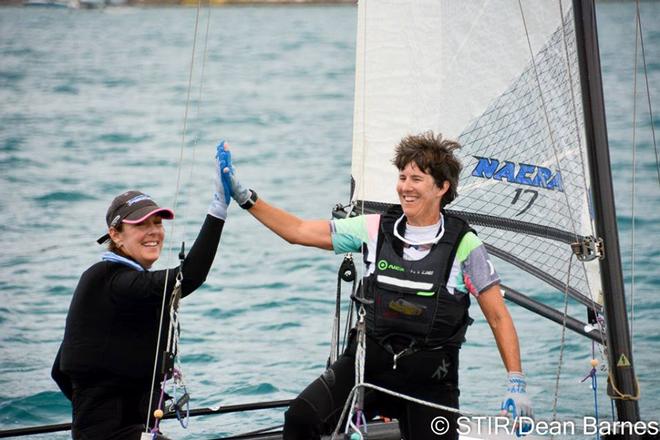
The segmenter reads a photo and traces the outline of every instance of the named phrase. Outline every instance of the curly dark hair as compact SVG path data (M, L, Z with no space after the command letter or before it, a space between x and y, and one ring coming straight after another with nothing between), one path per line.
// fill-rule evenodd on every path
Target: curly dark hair
M442 208L456 199L459 176L462 166L460 161L453 153L462 147L458 142L452 140L444 139L441 134L436 135L431 131L427 131L420 134L405 136L395 148L395 156L392 162L400 171L413 161L419 169L432 176L440 188L446 180L450 183L450 187L443 197L441 203Z

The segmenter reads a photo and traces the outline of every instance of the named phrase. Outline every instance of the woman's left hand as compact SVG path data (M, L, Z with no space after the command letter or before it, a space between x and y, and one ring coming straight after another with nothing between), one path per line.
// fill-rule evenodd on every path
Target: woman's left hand
M228 178L231 168L231 154L226 148L224 139L217 144L215 158L216 162L214 179L215 185L215 191L207 213L219 219L226 220L228 207L231 201L231 189L230 182Z

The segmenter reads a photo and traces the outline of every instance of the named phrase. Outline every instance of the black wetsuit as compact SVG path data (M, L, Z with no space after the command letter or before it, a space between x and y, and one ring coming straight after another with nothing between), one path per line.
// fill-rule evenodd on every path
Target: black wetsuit
M74 439L88 440L117 439L138 440L149 412L148 406L165 280L167 276L167 296L172 292L179 267L168 270L140 271L119 262L100 261L84 272L74 293L67 317L64 338L53 365L52 376L65 395L72 400L73 412L72 434ZM199 234L183 263L182 296L188 295L204 282L214 259L223 227L224 221L208 215ZM169 315L166 304L160 348L164 347L169 326ZM155 398L151 409L158 403Z
M393 235L394 222L402 213L400 209L394 208L381 218L376 257L378 264L373 273L363 280L366 298L374 301L367 308L367 325L365 382L419 399L455 408L459 405L458 369L459 352L467 327L472 322L468 314L469 298L467 293L450 294L445 287L458 245L464 234L471 230L468 224L458 217L445 214L445 232L442 238L422 260L404 262L402 242ZM321 434L329 434L336 426L348 395L355 384L355 360L356 344L354 336L344 353L324 374L309 385L293 402L285 415L284 440L318 440ZM407 440L457 439L456 413L445 412L371 390L365 393L365 415L367 420L377 415L399 419L402 437ZM414 286L425 284L433 292L419 292L412 288L385 286L381 273L393 284L408 285L402 281L415 281ZM405 235L405 222L400 222L399 234ZM438 417L444 417L449 424L448 428L438 421ZM404 353L398 358L394 369L394 353Z
M396 369L393 369L393 355L372 338L367 337L366 351L365 382L423 400L456 408L459 404L458 371L459 349L455 347L432 351L419 351L398 360ZM295 399L285 414L284 440L310 440L319 439L321 435L331 433L336 426L348 395L355 384L355 342L353 339L343 355ZM378 415L399 419L403 439L424 440L454 439L457 431L456 417L452 414L414 403L376 391L367 390L364 402L366 421ZM449 421L450 427L444 436L434 434L431 429L432 420L440 416Z

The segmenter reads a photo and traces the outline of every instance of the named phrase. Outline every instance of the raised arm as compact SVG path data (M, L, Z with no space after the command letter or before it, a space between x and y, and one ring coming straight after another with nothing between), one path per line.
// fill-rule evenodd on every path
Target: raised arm
M257 196L256 192L242 186L236 175L236 171L231 162L231 154L226 145L222 144L218 147L218 155L222 173L223 183L231 189L231 195L242 208L246 209L259 221L272 231L291 244L296 244L329 250L333 250L330 224L329 220L304 220L266 202Z
M331 231L329 220L304 220L292 214L270 204L266 202L262 199L258 198L252 206L247 208L250 213L265 226L291 244L297 244L307 246L316 247L321 249L332 250Z

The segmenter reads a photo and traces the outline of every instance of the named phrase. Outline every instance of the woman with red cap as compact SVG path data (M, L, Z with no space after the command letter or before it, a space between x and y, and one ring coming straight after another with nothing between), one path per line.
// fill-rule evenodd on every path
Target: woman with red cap
M99 261L84 272L73 295L66 322L64 337L53 366L52 375L62 391L72 402L73 416L72 433L73 439L139 439L148 417L158 400L153 398L151 386L155 367L160 374L160 365L154 365L154 359L162 363L162 353L156 355L156 347L163 351L170 323L168 312L161 317L163 296L169 297L175 285L177 274L181 271L181 295L186 296L199 287L205 280L214 258L226 217L229 202L218 174L215 193L199 235L180 267L153 271L149 270L160 256L165 236L162 220L174 219L174 211L159 206L150 196L138 191L127 191L113 200L106 214L107 233L96 241L100 244L108 242L108 248ZM158 345L159 329L162 339ZM149 409L150 398L154 403ZM218 161L216 170L221 169Z

